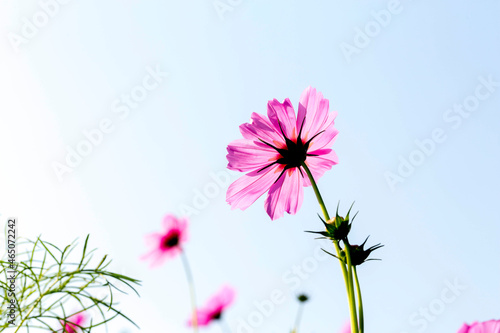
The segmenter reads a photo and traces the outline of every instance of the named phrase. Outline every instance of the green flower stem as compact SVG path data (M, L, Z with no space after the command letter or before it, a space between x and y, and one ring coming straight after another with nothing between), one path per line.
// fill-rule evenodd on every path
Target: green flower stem
M359 308L358 306L359 318L359 332L362 333L364 332L364 321L363 306L361 293L360 286L357 274L356 266L354 266L353 269L354 275L357 291L358 300Z
M186 275L187 280L189 285L191 301L192 311L192 324L194 332L197 333L198 331L198 321L196 309L196 296L195 292L194 281L191 271L190 266L185 253L183 249L181 252L181 257L184 267Z
M340 259L339 260L343 275L347 292L351 321L351 333L359 333L358 329L357 316L355 305L355 300L352 279L352 267L351 263L350 252L347 245L346 248L347 266L349 269L349 273L345 263ZM307 174L315 193L316 197L321 208L326 221L328 222L330 219L326 206L323 200L316 183L307 165L303 161L302 166ZM342 258L340 249L338 241L334 240L333 242L335 246L338 258Z
M358 332L358 324L356 316L356 303L354 291L353 274L353 266L351 260L350 249L350 245L347 240L344 241L346 257L348 272L349 296L349 305L351 316L351 327L353 330L352 332ZM355 327L356 331L354 331Z

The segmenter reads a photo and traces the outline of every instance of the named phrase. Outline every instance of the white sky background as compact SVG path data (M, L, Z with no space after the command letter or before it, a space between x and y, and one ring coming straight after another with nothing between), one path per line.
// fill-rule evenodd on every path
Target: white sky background
M147 250L142 236L159 228L164 213L178 212L182 205L191 205L196 192L212 182L209 174L225 171L227 143L240 137L237 126L249 120L251 112L265 113L267 100L290 98L296 108L301 93L309 84L323 92L339 115L336 123L340 133L334 147L341 161L318 184L332 212L340 199L343 212L356 199L355 209L360 210L352 235L353 242L361 242L370 234L369 245L381 242L386 245L374 255L384 261L368 263L359 269L364 297L367 332L414 333L422 327L408 318L441 297L447 281L458 281L468 287L425 327L425 332L456 332L462 322L500 318L500 280L498 207L500 182L498 175L500 86L459 124L442 119L448 109L474 95L480 76L500 81L500 2L401 1L398 14L348 60L340 49L343 42L355 46L356 29L375 23L372 13L388 8L389 1L373 1L368 4L315 1L242 1L220 19L211 1L69 1L16 52L7 38L9 33L21 34L24 18L31 18L42 9L37 1L3 0L0 6L0 219L17 215L22 236L33 238L40 234L61 246L90 232L92 244L114 259L114 269L143 280L140 298L123 298L124 310L146 331L190 332L184 325L189 313L189 297L180 261L176 259L153 271L137 258ZM302 231L320 229L319 210L311 189L305 190L305 200L300 213L271 222L264 211L262 198L246 211L231 211L225 200L225 187L191 220L191 240L187 247L197 285L200 304L226 282L238 289L237 303L227 312L226 320L235 333L240 318L245 319L277 288L288 296L255 331L276 332L291 329L297 306L292 297L301 290L312 296L304 312L301 332L335 332L349 316L341 273L335 260L324 260L295 291L283 279L295 265L306 263L320 243ZM53 161L64 162L68 146L74 149L85 138L81 131L96 129L103 119L110 119L115 127L60 183L52 167ZM414 141L427 139L440 127L448 138L392 191L384 176L387 171L397 173L400 155L407 159L417 147ZM113 113L113 103L143 81L148 69L158 67L169 75L128 115ZM110 332L137 332L122 321L111 324ZM216 325L205 332L220 332Z

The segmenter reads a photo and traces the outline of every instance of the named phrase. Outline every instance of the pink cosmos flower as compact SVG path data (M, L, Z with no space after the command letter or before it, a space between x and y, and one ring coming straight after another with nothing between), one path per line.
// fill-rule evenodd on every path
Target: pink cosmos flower
M85 313L84 312L80 312L66 319L66 321L61 321L61 325L63 326L62 332L65 333L76 333L80 326L82 326L85 321L87 317Z
M301 165L305 163L316 181L328 170L339 161L337 156L331 148L338 132L333 126L337 112L329 112L329 101L313 88L309 87L302 93L299 103L297 117L291 103L288 98L282 103L275 99L267 103L267 117L261 114L253 113L251 117L252 122L240 125L240 129L243 139L236 140L230 143L227 148L228 169L247 173L231 184L227 192L226 200L233 209L239 208L243 210L247 208L268 190L267 197L265 201L265 208L272 220L282 217L285 211L290 214L295 214L300 208L303 198L303 187L311 185L306 173Z
M461 327L457 333L500 333L500 320L491 320L481 323L475 322L471 325L465 324Z
M141 257L142 260L152 259L151 267L156 267L162 264L166 259L174 257L182 252L182 244L187 241L187 230L188 222L186 218L176 218L174 215L168 214L163 218L163 231L150 234L146 236L146 241L148 244L152 244L153 248L150 252Z
M196 311L199 326L207 326L214 320L219 320L222 316L225 309L231 305L234 300L235 296L235 290L228 286L224 286L213 296L208 301L205 306L201 308ZM193 321L189 320L187 325L192 326L192 322Z

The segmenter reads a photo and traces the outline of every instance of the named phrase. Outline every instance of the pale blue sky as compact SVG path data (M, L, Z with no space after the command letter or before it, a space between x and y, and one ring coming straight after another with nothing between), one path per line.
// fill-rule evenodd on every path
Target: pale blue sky
M137 258L147 250L142 235L158 229L163 215L192 205L197 192L213 181L209 174L225 171L227 143L240 137L238 125L249 120L251 112L265 113L267 100L290 98L295 107L302 91L310 85L323 92L338 115L336 123L340 133L334 147L341 161L318 182L331 211L340 199L343 212L355 199L359 215L352 231L352 242L361 242L370 234L369 244L386 244L375 256L384 260L366 264L359 269L365 304L367 332L455 332L464 321L500 319L500 281L498 205L500 192L499 125L500 86L482 84L482 79L500 82L500 2L415 1L373 1L369 4L319 1L227 1L235 5L220 18L211 1L70 1L15 52L8 36L22 33L23 17L30 18L41 10L38 1L0 3L0 155L0 217L19 216L21 233L30 238L42 233L47 239L61 243L90 232L97 247L114 258L114 268L145 281L140 298L123 298L123 307L146 332L189 332L184 324L189 312L189 297L180 261L176 259L153 271ZM226 185L221 187L207 205L191 218L191 240L187 247L197 285L200 304L226 282L238 289L238 300L225 317L235 333L240 319L247 319L276 288L287 296L254 332L282 332L291 329L297 306L293 298L298 291L306 291L312 298L304 313L301 332L335 332L349 316L340 270L336 261L311 259L320 242L302 231L320 228L317 204L311 189L307 189L300 213L271 222L264 211L262 198L246 211L231 211L225 200ZM64 161L68 146L74 149L85 138L81 131L97 128L103 119L109 119L114 127L82 162L59 182L51 164ZM386 172L397 174L401 158L418 158L416 141L428 140L436 129L446 137L408 177L391 188L386 180ZM156 67L169 74L126 116L115 112L122 94L129 94ZM381 28L347 60L340 45L356 46L357 29ZM318 264L296 290L291 290L290 273L295 265L311 265L312 260ZM448 282L467 286L451 303L440 303ZM465 118L446 110L463 103L479 102ZM445 304L443 312L425 321L418 309ZM377 25L373 12L393 9L389 24ZM112 323L111 332L120 332L125 323ZM476 99L476 88L486 98ZM205 332L220 332L216 325Z

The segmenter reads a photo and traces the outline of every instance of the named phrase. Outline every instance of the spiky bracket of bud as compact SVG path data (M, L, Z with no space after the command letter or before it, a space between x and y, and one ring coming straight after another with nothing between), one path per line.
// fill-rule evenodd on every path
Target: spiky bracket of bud
M350 245L348 241L348 236L351 229L352 223L358 213L356 213L350 220L350 215L354 202L349 209L345 218L338 214L339 204L337 207L336 216L326 222L319 216L324 225L325 225L326 231L305 231L311 233L319 234L326 238L338 242L342 241L345 246L349 246L351 258L351 263L353 266L357 266L369 260L380 260L378 259L368 259L370 253L384 246L379 243L365 250L364 247L369 237L369 235L361 245ZM324 250L323 251L344 262L347 263L345 249L340 249L340 258L336 255Z
M380 243L373 246L365 250L364 247L369 237L369 235L361 245L350 245L351 262L353 266L357 266L367 261L374 260L381 260L379 259L367 259L371 253L372 252L384 246L384 245L380 244Z
M306 232L319 234L327 238L336 241L345 241L347 238L352 226L352 222L357 215L357 212L351 220L350 218L350 213L354 204L353 202L345 218L338 214L339 204L337 207L336 216L330 220L326 221L320 216L319 217L325 226L326 231L308 231Z
M379 259L371 259L373 258L368 259L369 255L374 251L384 246L380 243L373 246L365 250L364 247L369 237L369 235L361 245L348 245L350 249L351 261L352 266L358 266L367 261L374 260L381 260ZM347 264L345 249L341 249L340 254L341 258L323 249L324 252L342 261Z

